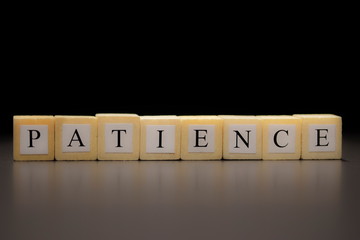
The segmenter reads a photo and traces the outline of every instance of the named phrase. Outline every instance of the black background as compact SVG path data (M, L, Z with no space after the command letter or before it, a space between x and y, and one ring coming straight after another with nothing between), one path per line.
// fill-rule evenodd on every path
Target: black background
M250 30L240 36L234 33L234 29L218 29L223 35L213 35L211 29L203 30L199 33L194 30L183 35L174 31L162 32L145 32L139 35L119 35L105 31L101 37L73 31L64 35L50 30L45 31L26 28L24 31L9 37L5 57L3 81L1 81L1 99L2 106L1 131L8 134L12 132L12 115L40 114L93 115L97 113L136 113L140 115L152 115L173 114L177 115L198 114L230 114L247 115L313 113L333 113L343 117L343 131L350 133L359 131L355 113L358 102L353 72L355 64L350 57L353 53L346 35L338 36L334 34L333 29L310 29L300 32L288 29L266 30L256 33Z

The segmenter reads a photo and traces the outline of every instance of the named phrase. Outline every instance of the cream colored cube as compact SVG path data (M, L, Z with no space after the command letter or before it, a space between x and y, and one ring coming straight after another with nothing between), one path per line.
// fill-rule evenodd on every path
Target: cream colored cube
M136 114L96 114L97 121L98 127L98 160L138 160L139 158L140 121L140 117Z
M342 117L332 114L294 114L294 116L302 119L302 146L301 159L342 159Z
M94 116L67 116L55 115L55 160L97 160L97 118Z
M300 159L301 149L301 118L285 115L276 115L272 116L259 116L262 118L263 134L263 153L262 151L263 160L296 160Z
M181 125L180 120L178 116L171 115L169 116L140 116L141 129L140 152L140 160L176 160L180 159L180 147Z
M181 122L181 160L218 160L222 159L222 143L223 119L217 116L180 116Z
M54 116L22 116L18 115L13 117L13 156L14 160L21 161L34 160L54 160Z
M262 159L262 121L260 117L252 116L226 115L219 115L223 120L223 159Z

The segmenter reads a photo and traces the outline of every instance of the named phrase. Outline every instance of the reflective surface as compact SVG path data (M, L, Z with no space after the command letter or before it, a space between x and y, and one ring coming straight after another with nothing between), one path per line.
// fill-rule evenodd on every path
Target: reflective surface
M344 161L334 160L308 161L114 161L62 162L12 162L12 148L10 139L1 140L0 178L1 220L0 239L358 239L360 232L359 226L360 216L360 166L357 136L344 139Z

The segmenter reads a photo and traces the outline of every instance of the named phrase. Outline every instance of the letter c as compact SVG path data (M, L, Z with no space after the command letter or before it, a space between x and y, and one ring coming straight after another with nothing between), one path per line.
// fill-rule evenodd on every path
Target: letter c
M279 133L281 132L285 132L288 136L289 135L288 132L288 130L286 130L280 129L282 130L278 130L274 135L274 142L277 147L282 148L286 147L288 144L287 142L285 145L280 145L278 142L278 138L277 138Z

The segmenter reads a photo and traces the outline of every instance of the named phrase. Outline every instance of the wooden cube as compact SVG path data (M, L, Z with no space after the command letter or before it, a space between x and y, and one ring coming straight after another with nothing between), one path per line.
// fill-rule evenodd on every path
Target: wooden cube
M140 116L141 129L140 152L140 160L176 160L180 159L180 145L181 127L180 120L178 116Z
M54 116L13 116L13 156L14 160L20 161L35 160L54 160Z
M259 116L262 118L263 134L263 160L295 160L300 159L301 149L301 118L285 115L277 115L273 116Z
M97 118L94 116L67 116L55 115L55 160L97 160Z
M98 160L139 160L140 117L136 114L96 114L97 121L98 125Z
M262 159L262 123L261 118L255 116L223 115L219 115L223 120L223 159Z
M302 146L301 159L342 159L342 117L332 114L295 114L294 116L302 119Z
M222 160L222 131L223 119L217 116L180 116L181 122L181 160Z

